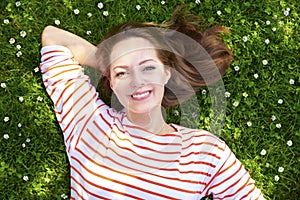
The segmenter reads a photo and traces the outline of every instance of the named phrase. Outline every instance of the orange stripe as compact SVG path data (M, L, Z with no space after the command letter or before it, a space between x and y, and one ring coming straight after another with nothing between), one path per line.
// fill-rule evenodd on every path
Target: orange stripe
M75 67L75 65L77 69L80 69L80 66L70 62L71 63L62 64L56 65L58 64L54 64L45 71L45 72L49 73L51 71L55 69L63 68L66 67L71 66ZM70 60L70 58L66 58L68 59L61 60L57 63L59 63Z
M73 66L77 66L78 70L80 67L82 67L77 64L78 63L71 62L71 58L67 57L68 58L61 59L61 58L58 60L52 60L51 63L52 61L51 65L45 61L43 61L42 66L43 68L43 65L50 65L50 66L46 68L43 72L43 74L48 73L53 69L59 68L60 67ZM70 62L67 64L63 64L65 65L60 64L63 62ZM49 60L51 58L55 57L57 56L53 56L46 59ZM54 62L55 61L57 62Z
M58 73L57 73L51 77L47 78L49 79L52 79L57 76L61 75L65 73L78 70L78 68L71 68L73 69L64 70Z

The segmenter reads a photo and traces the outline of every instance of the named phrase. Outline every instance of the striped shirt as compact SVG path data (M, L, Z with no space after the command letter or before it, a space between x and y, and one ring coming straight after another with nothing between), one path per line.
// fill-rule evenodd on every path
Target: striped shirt
M40 66L45 87L54 104L57 119L64 135L64 141L70 165L71 199L183 199L187 200L199 199L210 194L216 199L264 199L259 189L255 187L253 180L225 143L215 136L207 131L190 129L175 124L171 124L176 131L164 134L155 134L135 125L128 120L125 112L118 112L106 105L99 97L88 76L84 74L83 69L67 48L60 46L46 46L41 49L42 58Z

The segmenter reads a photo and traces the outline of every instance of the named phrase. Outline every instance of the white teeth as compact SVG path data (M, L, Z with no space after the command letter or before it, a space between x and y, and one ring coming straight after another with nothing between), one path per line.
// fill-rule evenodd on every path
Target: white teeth
M151 92L148 91L140 94L133 94L132 97L135 98L142 98L146 96Z

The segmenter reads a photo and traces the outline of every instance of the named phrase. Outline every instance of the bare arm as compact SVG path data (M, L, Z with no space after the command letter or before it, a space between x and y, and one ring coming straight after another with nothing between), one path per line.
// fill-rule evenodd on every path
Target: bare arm
M74 34L64 30L52 26L48 26L43 30L42 37L42 46L59 45L64 46L70 49L76 60L78 60L81 65L89 66L95 68L97 67L96 57L95 54L97 49L98 48L84 39Z

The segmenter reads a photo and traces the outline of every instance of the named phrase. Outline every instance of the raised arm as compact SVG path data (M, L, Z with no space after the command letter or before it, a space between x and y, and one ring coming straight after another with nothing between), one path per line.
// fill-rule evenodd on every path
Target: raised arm
M74 56L76 60L78 60L81 65L89 66L95 68L97 67L97 64L95 54L97 49L98 48L86 40L74 34L64 30L52 26L48 26L43 30L42 37L42 44L43 48L45 46L58 45L67 47L71 51Z

